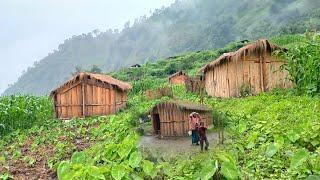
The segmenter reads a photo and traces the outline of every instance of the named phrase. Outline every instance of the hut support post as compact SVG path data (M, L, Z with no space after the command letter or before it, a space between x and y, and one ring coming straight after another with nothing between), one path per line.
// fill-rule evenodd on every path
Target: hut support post
M84 118L86 114L85 111L85 100L84 91L85 93L84 89L84 85L83 82L81 86L82 92L82 115Z

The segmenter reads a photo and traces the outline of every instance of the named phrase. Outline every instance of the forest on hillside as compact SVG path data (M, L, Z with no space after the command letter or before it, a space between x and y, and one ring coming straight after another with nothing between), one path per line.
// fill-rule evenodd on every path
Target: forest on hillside
M317 0L266 0L262 1L258 0L245 0L241 1L235 0L227 0L223 1L215 0L178 0L169 7L157 10L149 17L143 16L125 24L123 30L95 30L91 32L73 36L62 43L45 57L26 70L19 79L4 92L4 95L15 94L26 94L43 95L48 93L70 77L76 68L81 69L89 69L94 65L108 72L118 70L123 67L127 67L136 63L153 62L158 59L162 59L191 51L208 50L222 47L231 42L236 41L241 41L246 39L253 40L260 38L266 38L277 35L291 33L304 33L306 29L311 30L318 29L320 25L320 2Z

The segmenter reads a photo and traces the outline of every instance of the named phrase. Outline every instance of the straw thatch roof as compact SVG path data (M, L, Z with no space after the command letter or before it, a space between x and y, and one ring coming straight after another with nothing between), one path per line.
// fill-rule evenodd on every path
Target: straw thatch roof
M120 90L125 91L129 90L132 88L130 84L121 81L113 78L112 77L107 75L97 74L85 72L82 72L74 76L69 80L65 83L56 89L51 92L51 95L55 94L61 90L65 88L64 87L78 82L88 80L92 80L96 82L94 83L101 84L109 84Z
M210 109L204 105L203 105L188 101L173 100L169 100L169 101L162 102L158 104L154 107L151 109L153 110L158 107L164 107L175 106L181 109L181 110L185 110L200 111L211 111L211 109Z
M262 39L247 45L234 52L226 53L225 53L222 55L217 59L206 65L200 69L201 72L205 72L210 69L225 62L232 60L237 60L245 56L250 55L258 55L256 56L262 55L267 53L270 54L274 51L277 50L287 50L274 44L273 44L266 39Z
M174 78L172 77L183 75L187 76L185 72L181 71L179 71L169 76L169 79Z

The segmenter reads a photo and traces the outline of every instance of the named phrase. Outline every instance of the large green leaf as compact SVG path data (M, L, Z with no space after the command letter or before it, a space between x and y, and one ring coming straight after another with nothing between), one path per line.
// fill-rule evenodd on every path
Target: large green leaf
M61 180L71 180L73 176L73 172L71 168L70 162L66 161L61 161L59 165L57 171L58 179Z
M221 165L221 169L220 173L227 179L233 180L234 179L239 179L239 173L236 166L233 164L229 162L223 162Z
M73 154L71 158L71 162L74 164L85 164L86 162L86 156L84 152L77 152L73 153Z
M105 177L101 172L98 167L94 166L89 166L87 169L87 173L89 174L91 178L89 179L101 180L105 180Z
M304 149L302 149L300 150L294 154L291 158L291 162L290 166L291 168L295 168L301 165L306 161L308 157L308 152Z
M246 122L241 121L238 126L238 130L240 134L246 131L247 127L245 123Z
M133 152L130 156L129 161L129 165L134 168L139 167L139 165L142 159L141 153L137 151Z
M112 177L116 180L120 180L125 176L126 172L123 166L121 165L117 165L113 167L111 173Z
M294 143L300 138L300 135L292 131L288 133L287 136L290 141Z
M135 144L134 145L134 140L129 138L131 137L129 135L122 143L118 148L118 151L117 149L118 154L122 160L123 159L126 158L130 153Z
M283 136L277 135L274 137L274 145L277 146L278 149L282 148L284 144L284 140Z
M266 150L266 155L267 157L271 157L277 153L278 149L278 147L273 143L269 145Z
M210 160L206 162L205 162L201 168L201 170L197 176L198 176L198 179L203 180L213 179L212 178L213 176L216 172L218 168L218 163L219 162Z
M144 171L146 175L151 176L151 178L154 178L157 174L157 170L152 162L148 161L149 160L144 160L142 165L143 169L143 171Z

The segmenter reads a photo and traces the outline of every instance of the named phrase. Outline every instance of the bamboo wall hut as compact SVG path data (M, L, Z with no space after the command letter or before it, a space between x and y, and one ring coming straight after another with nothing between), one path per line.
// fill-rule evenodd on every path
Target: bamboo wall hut
M126 106L127 98L127 91L131 89L131 86L127 83L120 81L109 76L98 74L88 73L80 73L76 75L71 79L61 86L55 90L50 94L54 101L55 116L60 119L70 119L76 117L84 117L98 115L105 115L115 113L120 109Z
M189 82L189 78L187 74L184 72L182 71L178 71L180 72L177 72L173 74L169 77L169 83L172 84L181 85L185 85Z
M169 101L160 103L151 109L150 112L154 133L165 137L182 136L186 136L189 130L189 114L193 112L198 112L201 117L203 122L205 122L205 125L212 125L213 122L212 117L211 110L206 107L206 106L195 104L191 102L175 101Z
M205 76L205 89L208 95L219 97L237 97L241 96L242 91L247 88L252 95L271 90L275 88L288 88L292 86L292 84L287 78L288 72L279 67L285 63L285 61L273 55L276 50L286 50L276 45L271 43L267 40L263 39L243 47L236 52L226 53L221 56L216 60L208 64L201 69Z

